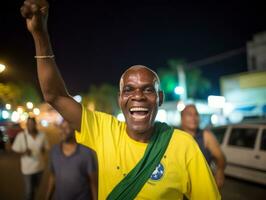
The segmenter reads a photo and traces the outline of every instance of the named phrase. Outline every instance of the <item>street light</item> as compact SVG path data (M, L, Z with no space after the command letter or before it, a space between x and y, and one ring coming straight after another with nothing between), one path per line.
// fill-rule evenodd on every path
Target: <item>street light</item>
M8 104L8 102L5 106L7 110L11 110L11 104Z
M0 73L2 73L6 68L7 67L3 64L0 64Z
M184 88L181 86L176 86L174 90L174 91L177 95L181 95L184 94Z
M33 104L32 102L28 102L27 101L26 106L28 109L32 109L34 105Z
M40 109L39 108L35 108L34 107L33 112L35 115L39 115L40 113Z

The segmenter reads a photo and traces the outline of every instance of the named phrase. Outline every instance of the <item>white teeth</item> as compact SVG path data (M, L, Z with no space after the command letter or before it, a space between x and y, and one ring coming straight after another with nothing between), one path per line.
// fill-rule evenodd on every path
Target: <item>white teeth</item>
M146 115L143 116L135 115L132 117L136 120L141 120L147 117L146 116Z
M142 111L148 111L148 108L139 107L135 107L130 109L131 112Z

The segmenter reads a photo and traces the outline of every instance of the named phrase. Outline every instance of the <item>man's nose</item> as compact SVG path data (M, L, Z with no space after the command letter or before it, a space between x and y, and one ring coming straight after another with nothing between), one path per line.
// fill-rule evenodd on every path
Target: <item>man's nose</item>
M135 91L132 98L136 100L141 100L145 98L143 91L139 89L135 90Z

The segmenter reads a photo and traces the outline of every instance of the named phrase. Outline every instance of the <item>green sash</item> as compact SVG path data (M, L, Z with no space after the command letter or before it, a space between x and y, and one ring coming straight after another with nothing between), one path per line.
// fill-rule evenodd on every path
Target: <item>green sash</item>
M137 195L151 175L155 169L159 164L167 148L172 135L174 129L166 124L167 123L156 122L154 127L154 131L150 141L142 158L138 163L127 175L124 179L120 181L108 196L106 200L133 200Z

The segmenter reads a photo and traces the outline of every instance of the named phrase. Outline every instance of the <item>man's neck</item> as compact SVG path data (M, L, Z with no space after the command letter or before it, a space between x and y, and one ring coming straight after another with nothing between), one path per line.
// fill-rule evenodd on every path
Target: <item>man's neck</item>
M75 141L71 142L65 142L65 140L62 144L62 151L65 156L69 156L73 154L76 150L77 146L77 143Z
M131 131L127 130L127 133L130 138L138 142L147 143L148 143L152 135L153 131L153 129L150 130L144 133L135 133L137 132L132 133Z

